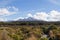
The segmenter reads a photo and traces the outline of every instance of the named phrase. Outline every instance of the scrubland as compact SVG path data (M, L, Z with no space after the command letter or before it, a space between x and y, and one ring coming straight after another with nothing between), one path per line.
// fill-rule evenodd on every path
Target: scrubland
M0 40L60 40L60 26L58 25L23 25L17 26L13 25L15 26L9 26L3 27L5 26L0 27Z

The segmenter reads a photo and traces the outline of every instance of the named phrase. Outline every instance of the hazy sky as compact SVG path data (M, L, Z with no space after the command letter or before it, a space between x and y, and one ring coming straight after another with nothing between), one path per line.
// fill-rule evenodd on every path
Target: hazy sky
M25 18L32 17L39 20L52 21L60 21L60 0L0 0L0 21L14 20L22 19Z

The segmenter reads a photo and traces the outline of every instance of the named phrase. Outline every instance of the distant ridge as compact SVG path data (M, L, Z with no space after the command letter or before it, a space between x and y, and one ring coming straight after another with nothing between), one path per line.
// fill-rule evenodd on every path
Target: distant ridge
M43 20L39 20L32 17L30 17L26 18L17 20L18 21L41 21Z

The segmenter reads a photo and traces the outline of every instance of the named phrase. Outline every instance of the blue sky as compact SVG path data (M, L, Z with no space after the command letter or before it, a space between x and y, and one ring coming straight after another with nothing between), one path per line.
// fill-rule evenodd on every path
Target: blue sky
M56 21L54 20L59 21L60 19L59 20L60 17L60 0L0 0L0 17L1 21L10 20L17 20L21 18L21 19L25 18L32 17L36 19L44 20L49 21ZM55 15L59 15L58 17ZM44 18L45 16L45 20ZM44 16L44 14L45 14L45 15ZM39 16L38 17L38 15L39 15ZM53 17L50 17L51 16Z

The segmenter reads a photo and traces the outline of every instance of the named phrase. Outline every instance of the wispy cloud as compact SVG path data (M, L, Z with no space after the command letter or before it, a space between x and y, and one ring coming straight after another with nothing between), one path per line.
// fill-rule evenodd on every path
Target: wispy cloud
M9 4L13 2L15 0L1 0L0 3L0 7L4 7Z
M60 5L60 0L48 0L52 3L58 5Z

